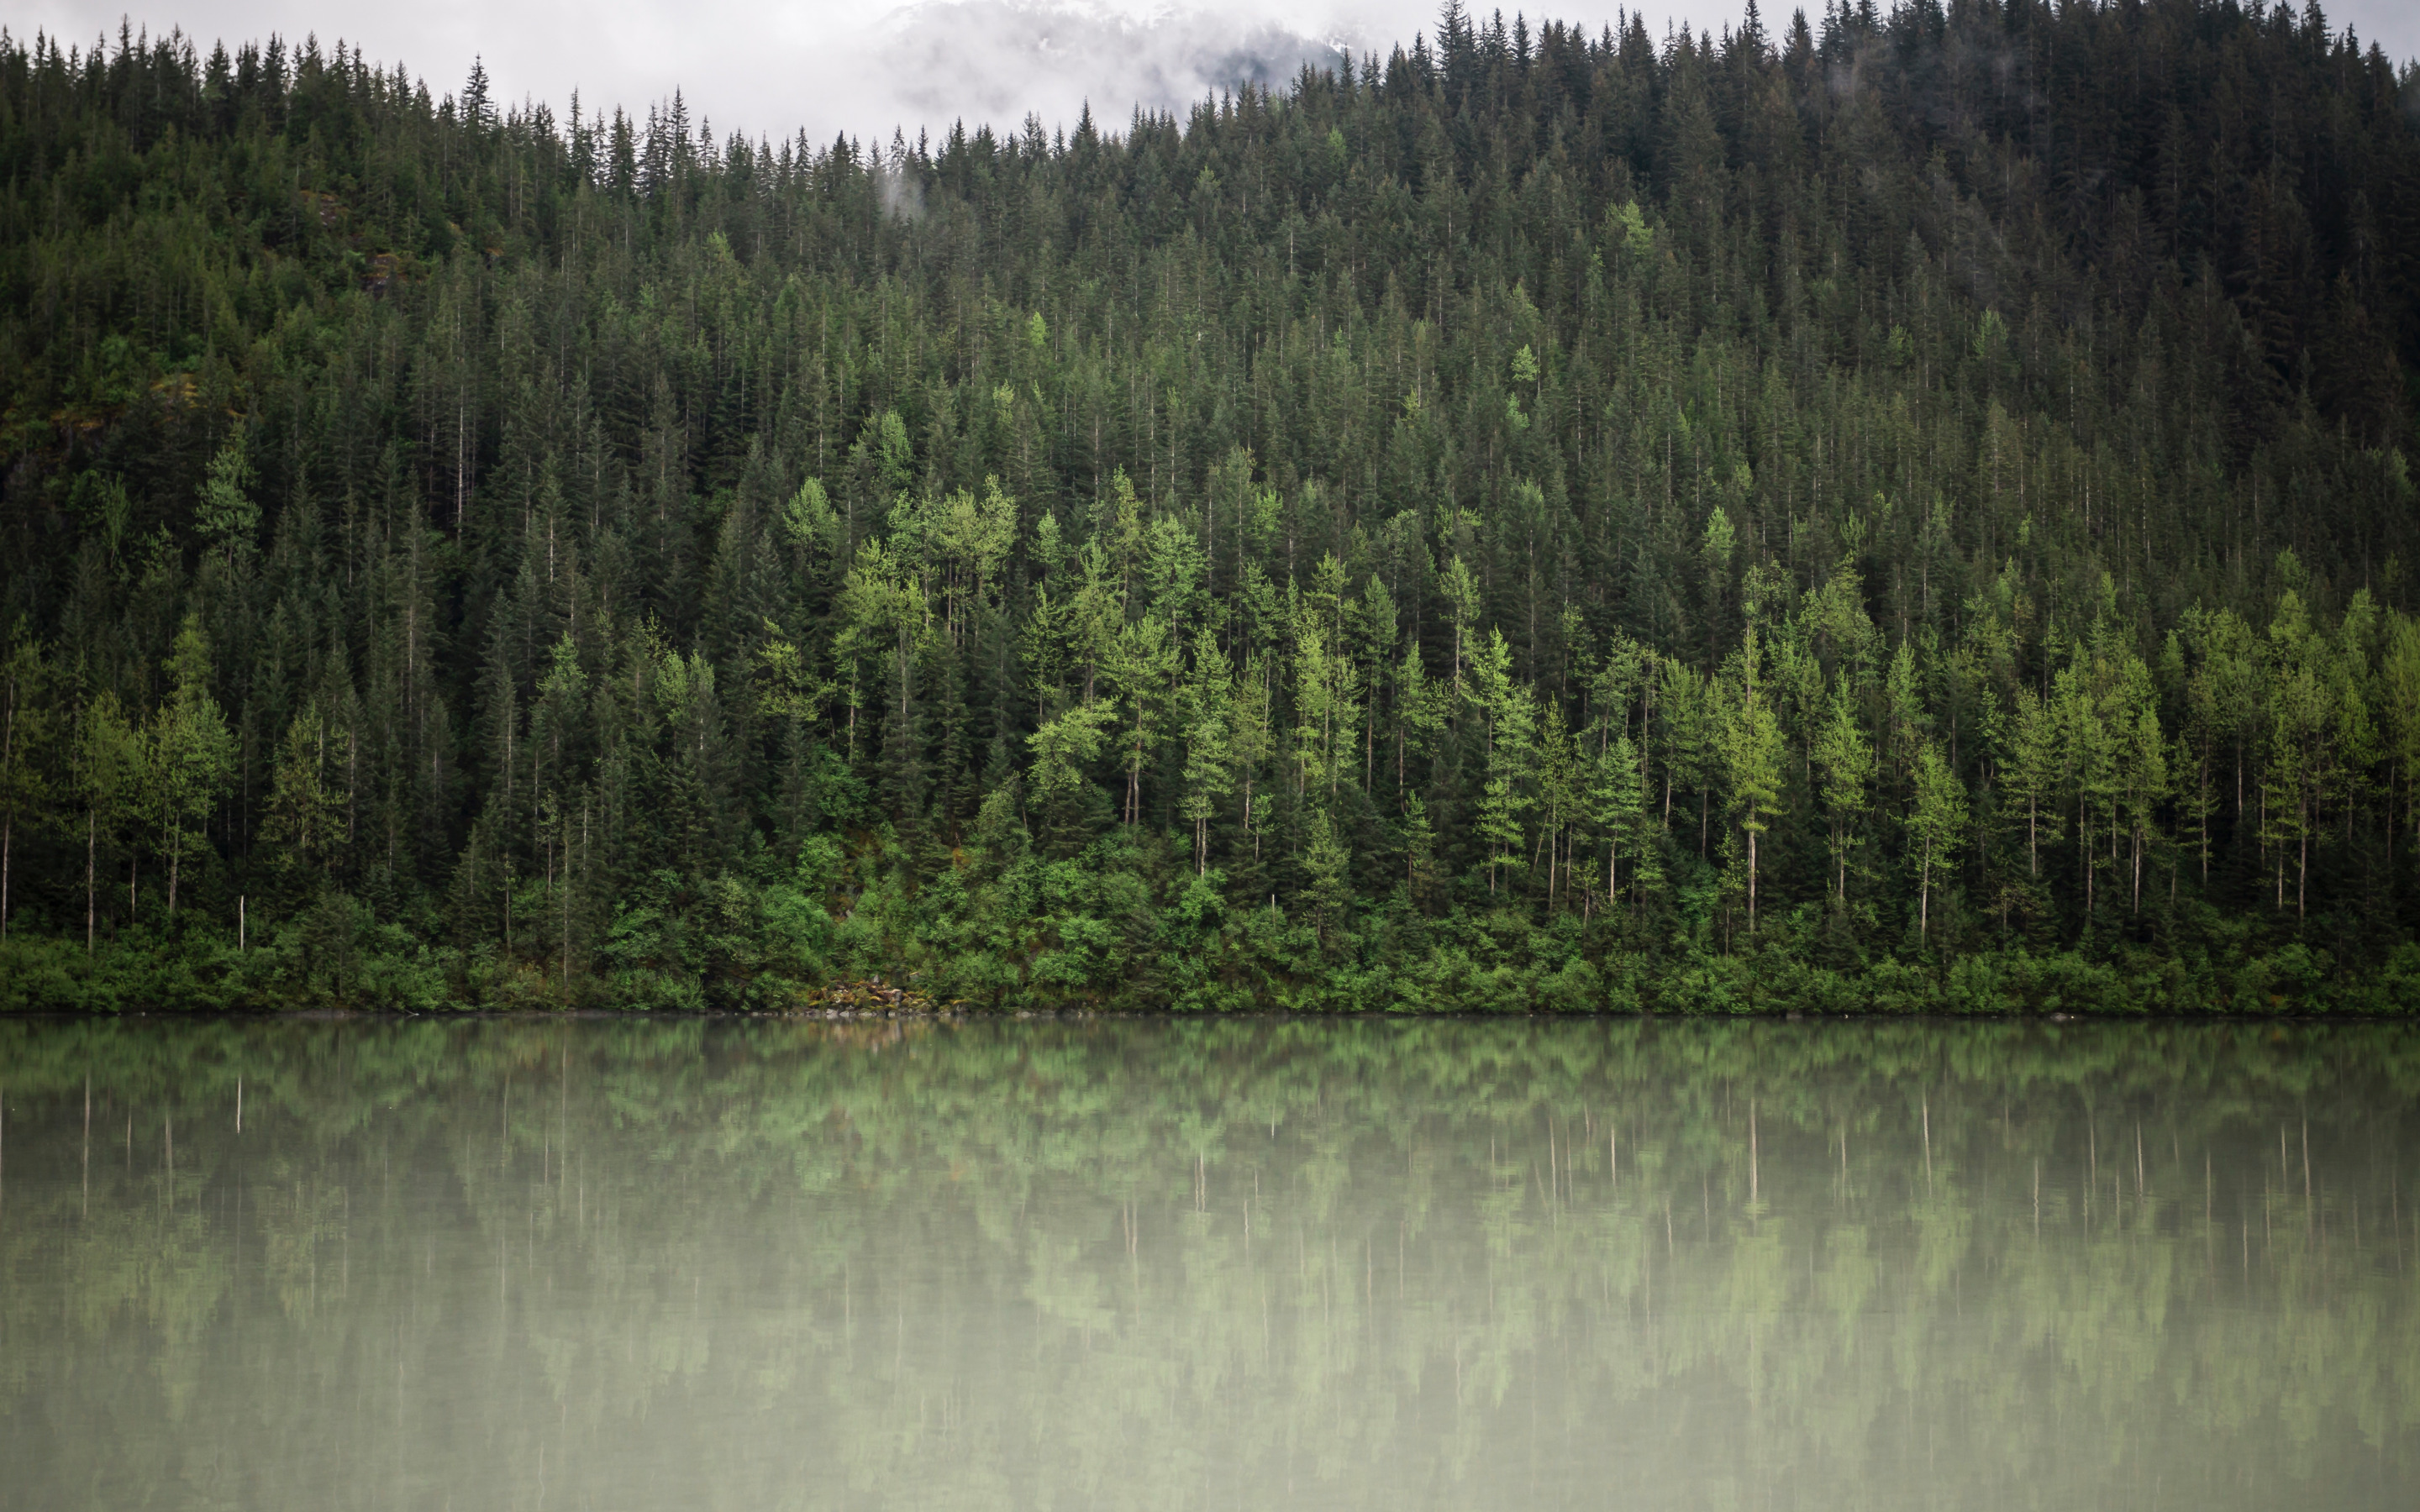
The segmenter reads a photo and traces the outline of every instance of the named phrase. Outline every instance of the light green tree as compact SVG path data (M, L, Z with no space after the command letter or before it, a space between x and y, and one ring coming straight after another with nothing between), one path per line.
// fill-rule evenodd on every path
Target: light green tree
M1029 775L1029 788L1034 802L1046 815L1063 814L1083 792L1086 765L1097 758L1109 727L1116 722L1116 706L1105 701L1090 704L1077 704L1044 721L1028 741L1036 758Z
M2394 783L2399 781L2403 791L2404 823L2412 826L2415 842L2420 842L2420 621L2397 614L2393 622L2380 670L2379 688L2384 732L2384 747L2390 763L2388 805L2391 817Z
M809 476L781 508L775 518L781 533L798 552L799 563L819 576L843 555L845 529L820 479Z
M1232 667L1211 635L1205 631L1197 636L1191 677L1187 689L1185 793L1179 813L1192 825L1197 875L1207 873L1208 826L1221 801L1233 791L1233 748L1229 729L1235 687Z
M930 629L930 615L922 578L911 563L902 560L882 539L870 539L861 548L840 592L838 608L842 627L834 648L850 671L853 686L856 659L868 652L889 655L903 719L907 717L913 687L912 664ZM852 747L855 702L852 698Z
M1352 894L1349 874L1351 852L1336 833L1333 821L1325 808L1316 809L1310 823L1303 862L1307 884L1302 895L1312 915L1315 933L1323 949L1332 954L1342 943L1344 927L1349 918Z
M152 718L146 742L150 792L148 807L170 861L168 912L172 918L176 911L181 862L187 850L204 842L202 827L233 780L235 744L222 711L210 690L212 676L208 645L198 615L188 615L174 643L167 665L171 692Z
M1484 724L1485 777L1477 817L1477 830L1487 846L1490 892L1496 891L1498 869L1515 855L1524 834L1524 818L1535 802L1528 787L1533 778L1537 720L1535 697L1531 689L1512 677L1510 648L1499 629L1491 628L1487 640L1477 649L1471 663L1467 695L1480 708Z
M2039 848L2044 842L2055 842L2063 831L2063 751L2055 712L2032 687L2021 686L2016 691L2008 754L2002 769L2002 789L2009 796L2008 815L2024 829L2029 878L2040 875Z
M1845 905L1846 861L1856 841L1858 826L1870 805L1870 787L1878 763L1857 714L1845 670L1837 678L1823 718L1815 729L1812 760L1821 776L1821 796L1828 823L1830 854L1835 876L1834 899L1836 906Z
M1566 836L1587 815L1587 781L1590 768L1566 724L1561 706L1550 699L1543 702L1536 763L1537 801L1541 813L1540 832L1533 847L1533 868L1538 853L1544 856L1546 867L1546 893L1550 908L1559 895L1559 880L1568 885L1572 846Z
M1454 629L1450 684L1453 700L1458 703L1463 694L1463 680L1468 641L1475 628L1481 596L1478 582L1462 558L1456 554L1440 575L1438 589L1447 604L1450 622Z
M1761 656L1757 631L1751 623L1726 681L1718 741L1731 817L1739 826L1745 843L1748 926L1752 935L1757 928L1760 843L1780 808L1786 746L1770 694L1761 682Z
M1698 546L1705 574L1706 623L1710 638L1721 635L1731 586L1731 563L1737 536L1734 525L1728 512L1718 505L1710 515ZM1718 647L1711 642L1707 649L1707 661L1712 663Z
M1126 791L1122 811L1125 824L1141 823L1141 775L1159 734L1160 719L1175 690L1181 661L1166 623L1152 613L1123 626L1105 661L1108 680L1117 701L1127 706L1130 717L1126 767Z
M997 476L987 475L980 501L971 491L960 490L943 500L930 521L927 549L937 561L943 590L945 628L953 644L959 644L970 621L970 610L986 602L989 587L1006 561L1016 537L1016 503L1003 492Z
M1596 821L1605 836L1607 849L1606 891L1608 908L1618 906L1621 891L1621 863L1628 858L1634 895L1643 896L1643 889L1660 878L1660 866L1652 839L1657 824L1639 749L1626 732L1617 737L1596 757L1592 795Z
M86 702L78 720L73 764L76 791L86 813L86 951L93 949L97 912L97 852L103 838L115 841L119 826L126 823L147 776L144 745L140 730L124 717L115 693L105 689Z
M2314 628L2300 596L2290 589L2283 594L2268 634L2272 664L2268 701L2268 751L2261 787L2261 841L2273 851L2276 908L2283 910L2283 873L2288 850L2297 874L2297 918L2306 913L2311 845L2322 828L2322 812L2330 803L2349 800L2358 787L2360 771L2375 756L2376 735L2364 695L2361 635L2348 625L2334 640ZM2367 612L2366 594L2357 593L2346 619Z
M2087 918L2097 909L2100 872L2115 864L2118 747L2105 714L2103 696L2096 686L2095 666L2080 645L2072 650L2066 664L2054 678L2052 702L2060 740L2060 763L2072 796L2077 822L2076 841ZM2112 848L2104 852L2096 823L2105 823Z
M1699 856L1707 849L1708 806L1711 785L1706 769L1713 725L1709 682L1678 658L1663 658L1655 687L1655 721L1663 750L1663 821L1668 829L1675 785L1695 789L1700 797Z
M1299 614L1295 647L1295 750L1301 791L1322 791L1331 802L1349 766L1347 740L1357 731L1361 714L1357 672L1346 649L1314 613Z
M2240 825L2251 801L2246 788L2259 754L2263 733L2267 683L2266 656L2257 633L2232 609L2209 610L2195 605L2181 618L2195 658L2187 685L2187 703L2194 737L2213 754L2222 748L2231 752L2235 815Z
M342 798L328 779L332 729L318 702L313 699L295 715L280 742L261 833L278 869L292 875L330 870L339 846L342 829Z
M1915 756L1931 725L1925 712L1915 650L1904 639L1894 651L1884 676L1884 719L1882 733L1885 742L1885 758L1894 785L1912 782Z
M1908 820L1910 844L1916 853L1919 876L1919 935L1929 938L1929 906L1931 884L1934 869L1952 860L1964 837L1968 816L1967 795L1962 782L1944 758L1936 743L1928 739L1917 749L1914 777L1914 799Z
M1408 759L1416 752L1425 752L1428 739L1446 726L1451 692L1449 687L1434 683L1427 675L1416 645L1407 650L1396 676L1396 784L1399 795L1406 789Z
M230 432L209 465L196 504L195 524L202 536L231 558L238 549L252 543L259 524L260 509L246 494L254 479L240 429Z
M1360 671L1360 685L1365 691L1363 717L1364 755L1362 783L1363 792L1373 791L1374 782L1374 753L1380 704L1386 692L1385 680L1392 669L1393 650L1399 631L1398 615L1392 596L1374 573L1365 583L1358 616L1357 655Z
M2167 744L2157 714L2156 692L2146 666L2138 659L2130 659L2124 681L2116 692L2117 704L2113 733L2117 747L2115 776L2119 808L2130 844L2131 911L2139 912L2143 866L2156 835L2159 807L2171 795Z
M1405 853L1405 886L1410 898L1416 907L1423 906L1434 892L1437 879L1435 856L1435 834L1421 796L1415 791L1406 796L1401 831Z
M1260 775L1272 757L1276 743L1272 692L1275 672L1266 655L1255 654L1247 661L1235 684L1228 724L1229 749L1241 795L1243 826L1252 840L1255 861L1260 856L1261 830L1254 795Z

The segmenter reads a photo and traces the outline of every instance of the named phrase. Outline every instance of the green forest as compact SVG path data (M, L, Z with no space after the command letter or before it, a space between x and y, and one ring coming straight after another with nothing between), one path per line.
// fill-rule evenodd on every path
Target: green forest
M797 1008L869 979L972 1010L2372 1011L2420 1008L2420 74L2307 10L2219 2L1861 4L1658 38L1446 9L1408 46L1163 116L815 141L720 136L676 95L644 113L497 100L481 69L445 93L335 43L0 40L0 1007Z

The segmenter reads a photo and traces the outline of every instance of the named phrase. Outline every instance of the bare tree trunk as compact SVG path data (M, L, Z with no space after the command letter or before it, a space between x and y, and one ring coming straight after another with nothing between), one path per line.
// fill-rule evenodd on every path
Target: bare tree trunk
M2307 879L2308 825L2306 812L2302 816L2304 822L2298 826L2302 832L2298 843L2298 865L2297 913L2298 920L2305 917L2306 887Z

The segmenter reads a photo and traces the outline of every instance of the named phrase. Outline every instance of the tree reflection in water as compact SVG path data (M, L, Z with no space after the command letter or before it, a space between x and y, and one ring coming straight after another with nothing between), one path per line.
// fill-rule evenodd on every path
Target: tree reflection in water
M1596 1505L2403 1505L2420 1412L2420 1211L2399 1190L2420 1075L2420 1032L2396 1026L1177 1021L904 1023L536 1020L0 1024L7 1115L0 1203L0 1504L36 1506Z

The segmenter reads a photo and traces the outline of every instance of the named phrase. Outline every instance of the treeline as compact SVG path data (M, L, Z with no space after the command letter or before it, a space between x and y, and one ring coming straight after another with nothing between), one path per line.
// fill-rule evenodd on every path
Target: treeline
M444 99L341 46L0 43L0 524L8 550L0 808L9 1000L21 1003L606 1003L780 1007L834 977L882 974L975 1003L1207 1007L2408 1007L2420 988L2420 635L2410 579L2420 522L2408 465L2420 342L2420 76L2304 13L2170 1L2121 7L1924 4L1652 39L1447 12L1407 50L1169 116L864 144L718 140L686 110L499 109L480 73Z

